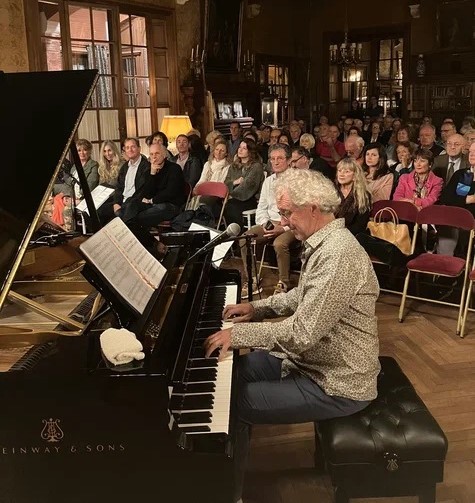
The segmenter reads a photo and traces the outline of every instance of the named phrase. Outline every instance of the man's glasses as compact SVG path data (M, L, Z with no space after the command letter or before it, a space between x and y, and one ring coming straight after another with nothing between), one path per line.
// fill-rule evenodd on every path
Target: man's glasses
M280 217L286 220L289 220L294 211L291 210L279 210L278 213Z
M291 161L291 165L294 165L298 163L298 161L299 161L304 157L306 156L303 155L301 156L296 159L292 159Z

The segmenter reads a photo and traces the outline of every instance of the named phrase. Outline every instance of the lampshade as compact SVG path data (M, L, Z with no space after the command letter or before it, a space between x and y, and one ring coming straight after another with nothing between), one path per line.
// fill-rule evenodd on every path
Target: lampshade
M160 127L160 131L164 133L167 137L170 142L175 142L177 136L181 134L185 135L192 129L192 125L190 120L187 115L167 115L163 117L162 122Z

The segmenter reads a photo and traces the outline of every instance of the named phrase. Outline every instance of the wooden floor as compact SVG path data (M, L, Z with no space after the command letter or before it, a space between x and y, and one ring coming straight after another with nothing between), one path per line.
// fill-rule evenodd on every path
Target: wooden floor
M437 503L475 503L475 312L469 319L466 339L461 339L455 335L456 309L412 301L408 302L408 313L403 324L397 321L400 296L382 294L377 305L377 313L379 321L380 354L395 357L448 437L449 447L445 470L444 482L437 486ZM259 426L254 428L250 469L246 484L244 502L287 503L333 503L331 483L328 476L316 474L313 468L314 437L312 424L286 426ZM401 498L353 499L354 503L416 503L419 499L412 497ZM267 272L265 278L265 291L269 292L276 281L274 273Z
M381 354L395 357L447 435L449 443L444 482L437 487L437 503L475 503L475 312L470 317L466 337L463 341L455 333L456 309L409 301L408 308L412 308L403 324L398 323L397 314L400 297L393 295L382 295L377 305L381 350ZM329 503L333 502L332 489L328 476L317 475L313 469L313 453L314 447L313 424L286 426L262 426L254 427L250 470L246 481L244 503ZM363 503L416 503L418 498L393 498L389 499L356 499L351 501ZM264 287L267 294L271 293L277 280L275 272L267 269L264 276ZM4 371L9 367L6 363L18 350L0 351L0 366ZM16 321L9 308L2 312L3 320ZM66 302L64 311L68 312L75 298ZM298 279L295 274L292 278L295 284Z

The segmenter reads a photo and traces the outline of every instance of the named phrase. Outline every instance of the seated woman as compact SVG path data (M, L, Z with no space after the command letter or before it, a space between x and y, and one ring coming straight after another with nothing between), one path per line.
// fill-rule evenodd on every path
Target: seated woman
M101 157L99 161L98 173L99 175L99 184L114 188L117 186L117 179L121 165L123 164L117 144L110 140L105 140L101 146Z
M303 133L305 134L302 134L299 140L299 142L300 146L304 148L312 155L314 152L315 143L315 139L312 135L308 133Z
M227 224L238 223L242 229L243 225L242 211L257 208L258 196L264 176L263 167L258 155L256 143L250 139L246 138L240 142L235 160L230 165L225 182L229 189L230 197L228 201L224 213Z
M435 204L438 200L442 191L444 180L431 172L434 157L431 151L426 149L420 149L415 153L414 172L403 174L399 179L393 198L394 200L407 201L412 203L420 209Z
M347 157L338 162L337 169L337 178L335 183L342 202L339 208L335 214L335 218L345 218L345 225L350 231L354 235L365 231L368 222L371 209L371 196L367 189L365 177L361 167L353 158Z
M401 142L397 142L395 146L395 156L394 163L392 167L397 174L398 172L398 176L412 172L414 168L414 157L415 149L413 144L407 141L403 141Z
M205 140L205 147L207 151L209 156L213 153L214 148L216 140L224 138L221 132L217 130L213 130L207 134Z
M205 164L200 178L195 187L194 194L198 186L204 182L220 182L224 183L226 179L231 161L229 157L228 142L223 138L215 140L213 151L208 160ZM206 204L212 208L214 216L219 216L221 209L220 203L215 197L209 196L197 196L195 195L189 207L193 209L197 208L201 204Z
M384 146L379 143L371 143L365 146L363 155L364 157L363 170L365 173L368 189L371 194L373 203L380 200L389 200L391 195L394 181L394 176L387 164L386 152Z
M76 141L76 146L80 161L82 165L89 189L92 191L99 183L98 164L95 160L91 159L91 155L93 146L87 139L80 139ZM72 195L74 189L75 199L78 203L83 197L83 190L78 182L79 178L76 168L73 164L70 169L69 173L65 173L64 180L64 184L62 184L59 191L67 195Z

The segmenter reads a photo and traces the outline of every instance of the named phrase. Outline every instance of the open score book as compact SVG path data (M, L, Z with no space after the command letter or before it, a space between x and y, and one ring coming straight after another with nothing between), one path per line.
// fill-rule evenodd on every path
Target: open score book
M153 293L161 283L167 271L159 261L149 253L121 219L117 217L79 246L82 253L95 268L107 281L120 296L137 311L142 315Z

